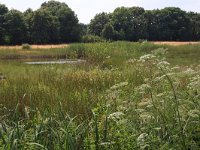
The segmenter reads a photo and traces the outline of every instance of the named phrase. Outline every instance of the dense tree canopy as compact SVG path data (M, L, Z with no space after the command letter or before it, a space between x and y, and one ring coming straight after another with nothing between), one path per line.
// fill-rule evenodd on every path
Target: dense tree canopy
M34 14L32 20L31 33L32 31L32 37L31 37L34 43L40 43L38 44L49 43L57 43L59 39L59 23L57 18L51 15L49 11L41 9L34 12Z
M0 44L4 44L5 34L6 34L5 23L5 15L8 11L8 9L5 5L1 5L0 3Z
M75 42L80 40L81 31L81 27L78 22L78 19L74 12L69 8L67 4L54 1L50 1L42 4L38 10L34 11L29 9L22 13L16 10L8 10L6 6L0 4L0 44L13 44L32 43L37 44L58 43L62 43Z
M102 30L103 30L105 25L109 22L110 19L108 14L103 12L103 13L98 14L93 18L95 19L92 19L90 23L88 29L89 27L89 33L92 34L99 36L101 36Z
M140 39L144 39L152 41L183 41L200 40L200 14L191 12L187 13L179 8L173 7L169 7L162 9L158 10L145 10L140 7L129 7L131 8L124 7L120 7L115 9L113 13L107 14L107 19L102 24L102 20L100 17L105 19L105 12L104 15L99 14L92 19L89 25L89 29L90 33L95 35L102 36L103 31L107 24L111 24L114 28L115 38L114 36L113 40L120 40L137 41Z
M103 38L108 39L106 40L111 40L115 39L115 32L114 27L110 24L108 22L108 25L107 23L102 31L102 34Z
M200 38L200 14L195 13L191 12L188 14L188 15L190 19L191 34L191 40L199 40Z
M9 11L9 12L5 14L5 23L4 21L6 31L6 35L5 40L6 44L18 44L23 42L24 40L25 42L26 36L26 32L27 30L25 22L23 18L23 17L22 13L16 10L13 10Z
M43 9L51 13L50 14L50 15L58 19L59 34L60 36L59 42L74 42L80 39L80 26L78 23L78 18L76 17L74 12L69 8L67 4L54 1L50 1L42 4L41 9Z
M4 5L0 3L0 44L13 44L32 43L36 44L61 43L75 42L80 41L82 36L89 35L92 37L99 37L109 40L118 40L137 41L141 39L152 41L195 41L200 40L200 13L187 12L175 7L168 7L163 9L149 10L144 10L144 8L138 7L121 7L117 8L110 14L103 12L96 15L88 25L79 23L78 19L74 12L67 4L51 0L42 4L40 8L34 11L28 8L24 13L16 10L10 10Z
M138 7L124 8L126 7L122 7L115 9L113 13L112 14L111 21L113 24L114 28L119 34L120 35L120 32L124 34L125 34L125 36L119 36L124 38L123 40L135 41L139 39L140 32L142 32L142 28L141 27L143 22L141 17L142 15L145 11L143 8Z

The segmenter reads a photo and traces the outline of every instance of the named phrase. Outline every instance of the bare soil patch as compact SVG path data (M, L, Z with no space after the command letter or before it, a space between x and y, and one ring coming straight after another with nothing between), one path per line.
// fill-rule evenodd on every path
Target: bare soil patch
M159 44L163 45L162 44L176 46L185 45L196 44L200 44L200 42L188 42L190 41L186 42L173 42L169 41L171 42L167 41L156 41L151 43L157 44L161 45Z
M63 48L68 47L68 44L61 44L57 45L30 45L32 49L43 49L58 48ZM18 45L14 46L0 46L0 49L20 49L23 47L21 45Z

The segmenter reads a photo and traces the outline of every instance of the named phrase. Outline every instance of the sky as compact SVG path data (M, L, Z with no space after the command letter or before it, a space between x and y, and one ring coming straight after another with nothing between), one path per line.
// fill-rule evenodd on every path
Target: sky
M102 12L111 12L116 8L121 6L130 7L135 6L139 6L149 10L160 8L169 7L178 7L184 10L189 11L200 12L200 0L58 0L56 1L64 2L75 12L81 23L85 23L85 24L89 23L91 19L95 16L95 14ZM34 10L38 9L43 2L48 1L46 0L0 0L0 4L5 4L9 9L13 8L21 11L25 11L27 8L31 8Z

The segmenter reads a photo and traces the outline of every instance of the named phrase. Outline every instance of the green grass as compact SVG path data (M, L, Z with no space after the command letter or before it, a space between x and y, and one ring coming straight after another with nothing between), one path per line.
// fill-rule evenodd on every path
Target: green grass
M3 75L5 79L0 80L0 149L70 149L114 149L183 149L199 149L200 147L200 79L200 45L170 46L164 45L154 45L150 43L112 42L114 43L73 44L66 48L60 49L48 49L14 50L0 50L0 77ZM69 64L59 65L29 65L22 63L25 61L34 61L42 58L51 59L65 58L74 59L85 59L87 63L70 65ZM169 66L165 61L171 62Z

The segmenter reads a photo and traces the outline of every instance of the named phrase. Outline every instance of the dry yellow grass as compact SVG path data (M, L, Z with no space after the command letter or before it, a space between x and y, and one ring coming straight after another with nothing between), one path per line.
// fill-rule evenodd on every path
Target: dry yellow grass
M177 46L182 45L195 44L200 44L200 42L173 42L169 41L171 42L167 41L156 41L151 43L157 44L161 44L170 45Z
M200 42L175 42L171 41L173 42L169 41L171 42L167 41L155 41L150 43L159 44L163 45L161 44L170 45L177 46L181 45L196 44L200 44ZM70 46L67 44L59 44L57 45L30 45L32 49L43 49L58 48L62 48ZM14 46L0 46L0 49L21 49L22 47L21 45L18 45Z
M57 48L63 48L68 46L68 44L61 44L57 45L30 45L32 49L42 49ZM20 49L23 47L19 45L15 45L17 46L0 46L0 49Z

